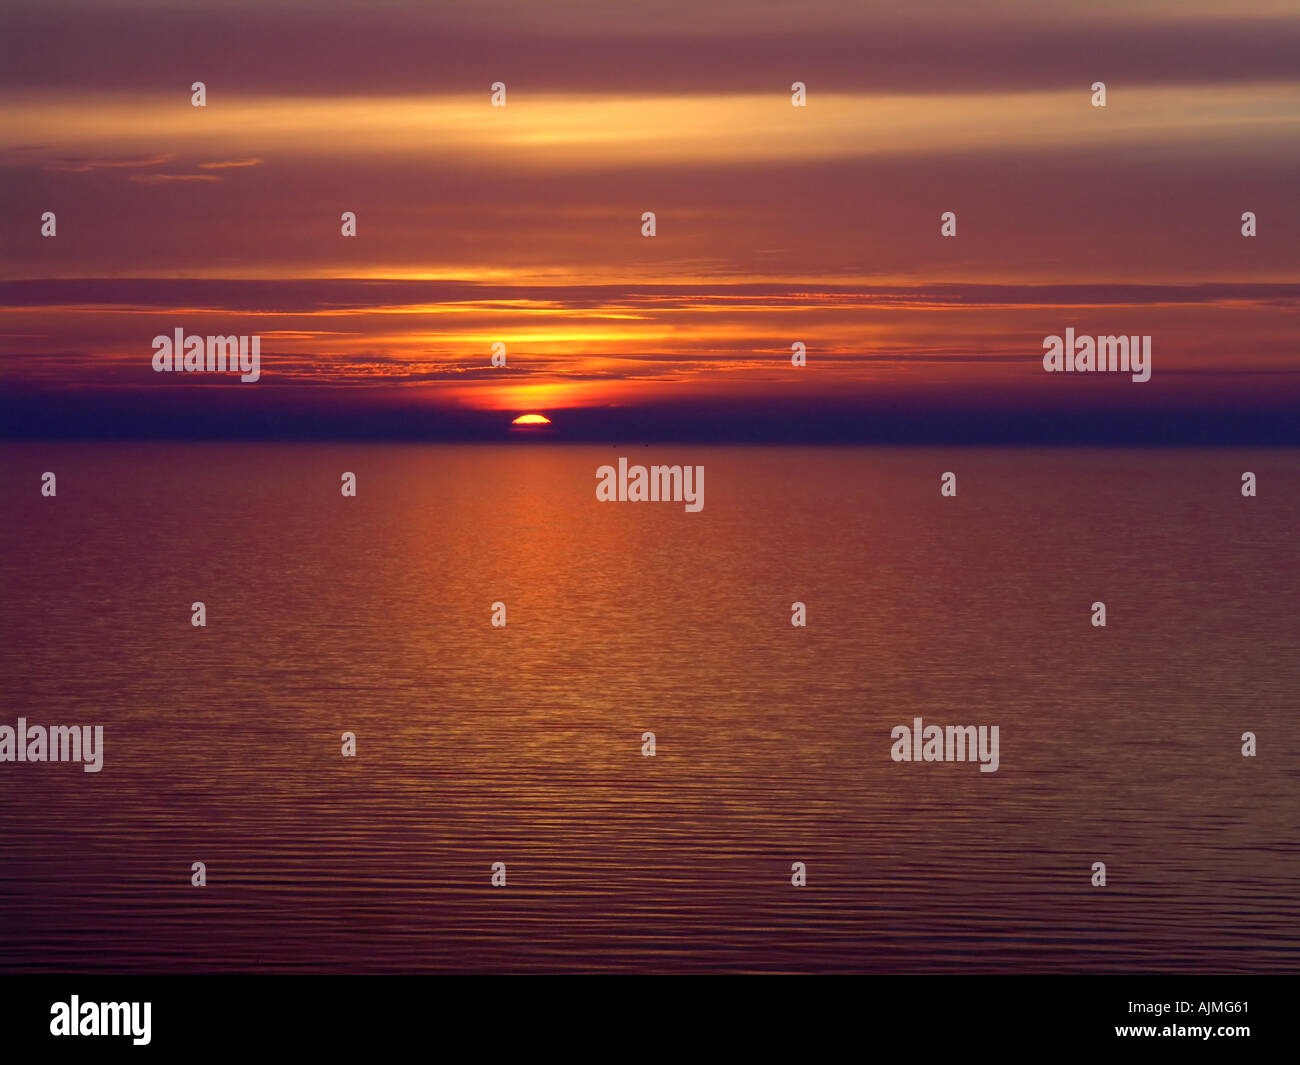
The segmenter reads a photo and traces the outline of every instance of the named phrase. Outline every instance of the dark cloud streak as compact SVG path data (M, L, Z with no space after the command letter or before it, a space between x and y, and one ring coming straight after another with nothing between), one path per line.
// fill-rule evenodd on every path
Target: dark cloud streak
M246 280L154 278L110 279L90 278L5 281L2 302L9 307L110 305L144 309L192 308L256 312L307 313L329 310L363 310L389 307L522 300L546 301L565 309L584 310L641 305L650 310L733 303L738 300L762 300L764 306L825 301L827 306L1057 306L1252 303L1295 307L1300 300L1300 283L1244 283L1218 282L1184 285L1124 284L990 284L846 285L794 283L719 283L590 285L500 284L451 280L320 279Z
M502 78L514 92L787 92L791 80L805 80L813 91L950 92L1080 87L1100 77L1113 85L1198 84L1296 78L1300 73L1300 18L1127 20L1105 12L1054 20L1047 8L1019 21L919 20L887 12L856 27L804 22L792 4L790 31L746 31L743 19L728 36L673 30L592 32L577 18L567 31L558 19L545 31L528 30L504 18L499 29L466 28L436 10L364 8L364 17L336 10L249 8L96 7L12 10L3 17L5 48L0 87L173 90L187 94L192 80L205 80L215 101L223 93L358 95L487 92L491 82Z

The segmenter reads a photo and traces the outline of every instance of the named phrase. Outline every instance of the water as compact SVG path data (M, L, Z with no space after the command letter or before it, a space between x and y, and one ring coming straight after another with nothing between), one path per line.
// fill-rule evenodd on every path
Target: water
M6 444L0 452L3 723L103 724L104 770L89 775L73 764L0 764L0 967L6 971L439 970L1294 971L1300 962L1298 681L1300 456L1296 451L873 449L558 446L530 445ZM597 503L594 469L618 457L705 465L705 506ZM998 724L1002 765L892 763L889 730L917 716L935 724ZM1240 497L1240 473L1259 475L1259 498ZM58 473L58 497L39 497L42 471ZM939 475L957 472L958 497L940 498ZM358 498L340 497L342 471L358 474ZM342 732L357 733L358 758L340 757ZM190 603L206 602L207 629L190 626ZM808 628L789 625L793 601L807 603ZM491 603L507 603L508 627L491 628ZM208 887L190 887L193 861L207 863ZM808 887L789 885L793 861L807 863ZM1258 758L1240 756L1245 730L1258 734ZM1107 887L1090 886L1092 862L1107 863ZM1108 627L1089 624L1095 600L1107 603ZM657 757L641 757L643 731L657 733ZM495 861L507 863L507 888L490 886Z

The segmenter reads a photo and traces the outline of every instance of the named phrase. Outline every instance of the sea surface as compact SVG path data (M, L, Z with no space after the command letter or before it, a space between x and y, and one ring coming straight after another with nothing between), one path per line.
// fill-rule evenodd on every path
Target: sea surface
M507 445L27 443L0 446L0 723L103 725L103 771L67 764L0 762L0 971L443 971L1296 972L1300 962L1300 451L569 446L541 440ZM596 467L618 460L704 465L705 505L597 502ZM1000 765L892 762L891 728L925 724L1000 726ZM357 474L357 498L341 497L342 472ZM942 472L957 473L957 496L940 496ZM1258 475L1258 497L1240 495L1245 470ZM40 496L42 472L56 472L57 496ZM790 625L793 602L806 603L807 628ZM357 757L341 757L342 733L356 734ZM1091 625L1093 602L1106 603L1107 627ZM807 886L791 886L793 862L806 863ZM190 885L195 861L206 863L207 886ZM206 604L206 628L190 624L195 601ZM496 601L506 603L507 626L490 625ZM506 863L506 887L491 885L494 862ZM1094 862L1106 863L1106 887L1092 886ZM1240 753L1246 731L1257 735L1257 756ZM656 756L642 756L643 732L655 733Z

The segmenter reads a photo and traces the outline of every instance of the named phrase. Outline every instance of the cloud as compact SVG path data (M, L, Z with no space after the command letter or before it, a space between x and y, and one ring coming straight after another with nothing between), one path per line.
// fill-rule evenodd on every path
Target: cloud
M199 169L216 169L239 168L256 166L262 164L263 160L259 158L251 158L247 159L200 163L198 165Z
M140 174L130 176L129 181L150 185L156 185L180 182L219 182L223 179L215 175L183 174Z
M173 153L164 153L142 156L114 157L63 157L46 164L45 169L52 172L85 173L105 169L141 169L164 164L175 158Z
M624 307L647 312L662 310L783 306L791 310L822 308L958 308L1201 305L1300 307L1300 284L1289 282L1209 282L1198 284L894 284L725 283L548 285L348 278L314 279L55 278L9 280L6 304L12 308L92 305L164 310L200 306L210 310L288 314L359 311L394 311L404 308L479 307L486 312L527 309L539 299L550 309L580 312ZM516 308L502 308L502 300L527 301Z
M372 7L364 20L340 6L237 5L229 3L78 5L75 19L45 0L30 7L7 35L25 42L0 64L0 85L156 89L179 93L203 70L211 93L422 94L480 88L486 100L491 71L507 71L512 90L618 93L633 85L641 92L764 91L780 95L797 78L813 91L964 92L1090 85L1102 70L1117 85L1206 83L1294 77L1300 37L1294 5L1234 1L1232 21L1206 3L1124 8L1116 4L943 4L927 17L918 4L768 3L765 18L747 4L727 5L702 25L699 8L657 16L652 5L529 3L510 15L484 3L482 15L468 18L441 4ZM185 48L160 48L157 42L180 40Z

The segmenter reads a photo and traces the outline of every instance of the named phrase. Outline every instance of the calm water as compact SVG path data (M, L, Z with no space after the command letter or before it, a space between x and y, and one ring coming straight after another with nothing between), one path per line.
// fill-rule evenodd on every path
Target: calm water
M471 970L1294 971L1300 964L1300 579L1300 452L575 447L534 446L204 445L6 445L0 451L1 723L103 724L104 770L94 775L68 764L0 764L0 968L8 970ZM597 503L594 468L619 456L705 465L705 506ZM999 724L1002 768L891 762L889 729L918 715L935 724ZM939 474L958 472L958 498L940 498ZM1240 472L1259 475L1259 498L1240 497ZM339 496L341 471L358 473L358 498ZM39 497L42 471L58 473L57 499ZM808 603L808 629L790 627L792 601ZM342 731L358 734L358 758L339 757ZM507 602L508 628L489 626L492 601ZM807 862L808 887L790 886L791 862ZM190 887L190 865L207 862L208 887ZM207 603L207 629L190 626L192 601ZM1240 756L1244 730L1258 734L1259 757ZM1108 628L1089 625L1094 600L1107 603ZM507 862L508 887L489 885L494 861ZM658 734L657 757L641 757L642 731ZM1108 887L1089 885L1096 860L1108 863Z

